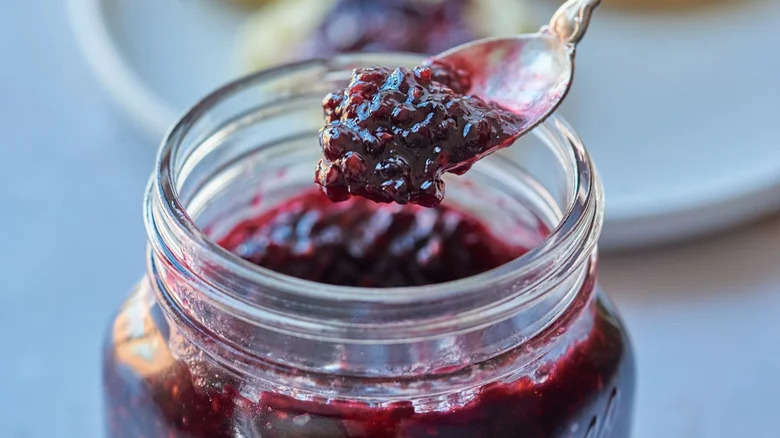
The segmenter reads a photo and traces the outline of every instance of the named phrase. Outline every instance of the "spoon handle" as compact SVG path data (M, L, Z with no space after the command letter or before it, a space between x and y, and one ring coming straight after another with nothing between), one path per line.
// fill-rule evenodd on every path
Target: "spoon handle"
M575 45L581 40L585 33L590 22L592 11L600 4L601 0L567 0L555 13L551 19L548 27L553 33L566 42Z

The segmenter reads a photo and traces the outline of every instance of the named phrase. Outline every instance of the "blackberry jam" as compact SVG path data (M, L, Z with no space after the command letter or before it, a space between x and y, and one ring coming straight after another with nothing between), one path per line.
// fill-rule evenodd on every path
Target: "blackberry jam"
M602 189L581 142L562 121L553 117L521 140L523 156L511 157L503 150L478 161L466 175L444 175L448 197L436 207L379 203L358 196L335 204L311 183L311 165L318 157L319 102L324 90L344 87L356 58L336 58L328 62L312 61L250 77L208 96L176 125L164 142L145 200L145 219L149 240L147 272L117 314L106 336L103 373L107 436L118 438L260 438L584 437L619 438L629 437L634 388L634 367L629 340L612 304L598 286L596 246L603 208ZM416 65L419 60L385 55L380 65ZM359 60L366 65L378 65L376 56Z
M496 237L478 220L460 211L442 206L430 209L411 206L379 205L358 197L337 205L315 190L290 199L279 207L239 224L220 241L220 245L254 264L285 274L313 281L335 285L379 288L388 287L421 286L451 281L488 271L521 256L527 248L510 245Z
M470 87L470 78L454 66L438 63L411 68L375 68L356 69L347 87L329 95L324 99L325 126L319 133L324 157L318 162L315 179L333 201L345 200L351 195L359 195L378 202L413 203L431 207L441 202L444 196L443 172L464 174L476 160L507 144L519 130L523 122L522 116L474 95L466 94Z

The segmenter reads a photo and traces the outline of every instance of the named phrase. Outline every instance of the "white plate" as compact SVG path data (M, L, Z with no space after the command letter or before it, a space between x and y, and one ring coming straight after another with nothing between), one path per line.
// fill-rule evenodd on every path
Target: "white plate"
M604 178L607 200L607 213L602 246L616 248L672 241L716 231L780 208L780 56L776 53L780 44L780 3L776 0L736 0L682 12L631 14L607 7L599 10L578 53L577 70L572 93L563 111L585 142Z
M225 6L214 0L70 0L69 5L72 27L83 51L102 84L126 113L154 139L160 139L183 111L204 95L237 75L237 61L233 59L236 36L245 14L241 9Z
M603 7L598 11L591 28L580 49L573 92L562 110L581 134L595 158L607 189L607 216L601 246L608 250L669 242L719 230L780 208L780 57L776 53L780 40L776 27L780 20L780 2L769 0L744 0L725 6L700 8L690 13L655 13L633 14ZM236 38L244 17L241 12L210 0L71 0L71 16L77 37L100 80L126 112L155 139L160 138L179 114L199 97L239 74L241 61L234 59Z

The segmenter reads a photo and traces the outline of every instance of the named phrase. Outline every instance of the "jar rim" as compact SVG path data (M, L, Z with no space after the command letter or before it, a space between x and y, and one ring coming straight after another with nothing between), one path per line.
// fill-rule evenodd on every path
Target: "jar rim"
M359 54L341 55L326 59L312 59L284 65L255 73L228 83L209 94L189 109L174 125L165 137L158 153L155 170L148 186L146 203L158 207L146 209L146 226L151 240L157 229L157 220L168 224L169 235L161 236L162 245L176 241L208 258L211 264L218 266L250 282L266 286L290 296L306 299L403 304L452 298L477 293L487 283L527 275L534 271L543 270L542 274L534 277L547 278L565 263L588 258L595 247L601 227L603 212L603 197L601 183L581 140L561 117L552 115L532 131L535 135L550 138L557 135L564 140L564 152L574 174L570 200L558 223L543 240L519 257L497 268L469 277L442 283L410 287L370 288L324 284L287 275L250 263L220 246L196 225L179 195L177 187L177 172L173 165L182 140L193 125L212 108L220 102L253 85L305 69L318 67L345 68L356 63L376 60L377 65L387 64L389 58L422 60L418 55L391 54ZM235 302L221 300L226 297L211 297L223 301L223 305L234 306Z

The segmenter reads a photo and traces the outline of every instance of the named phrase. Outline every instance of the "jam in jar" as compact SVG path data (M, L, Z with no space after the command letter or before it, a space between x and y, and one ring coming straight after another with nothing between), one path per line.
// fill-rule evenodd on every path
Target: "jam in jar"
M437 207L377 203L359 196L335 203L319 192L312 182L312 167L319 157L320 100L330 91L344 87L353 68L375 65L417 65L420 59L400 55L361 55L305 62L254 75L214 92L185 115L166 138L144 203L148 238L147 273L121 308L107 331L104 359L104 388L107 436L118 438L294 438L553 437L622 438L629 437L634 390L634 365L629 341L615 309L597 284L596 242L601 228L603 201L601 184L579 139L563 121L553 116L512 147L482 159L463 175L444 174L448 194Z

